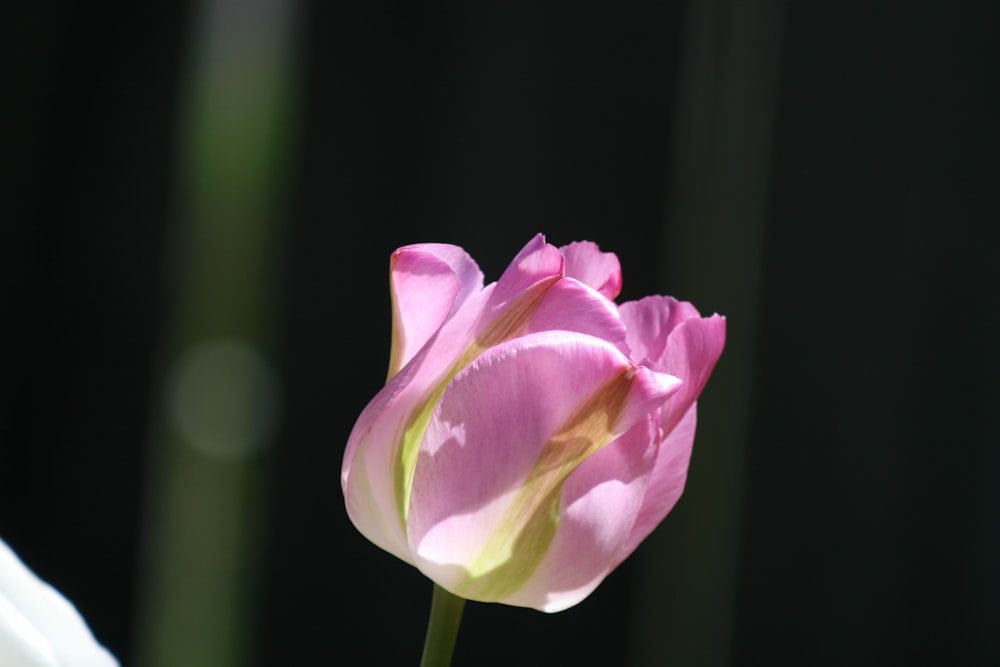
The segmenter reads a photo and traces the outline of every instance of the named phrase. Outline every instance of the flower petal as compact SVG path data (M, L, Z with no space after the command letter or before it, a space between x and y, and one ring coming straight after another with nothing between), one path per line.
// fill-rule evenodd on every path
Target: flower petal
M614 300L621 291L622 283L622 276L619 260L614 253L601 252L595 242L575 242L560 248L565 260L565 275L575 279L593 288L610 300Z
M544 559L523 587L504 601L508 604L531 607L548 612L560 611L576 604L589 595L620 561L619 555L631 535L632 521L639 513L651 475L660 431L655 411L581 464L569 477L562 493L559 523L551 545Z
M574 280L559 280L550 287L538 302L526 328L526 332L538 332L552 330L572 331L594 336L612 343L625 354L629 355L629 347L626 341L627 330L619 315L615 304L599 295L594 289Z
M559 331L527 335L489 350L452 381L436 410L421 447L415 471L407 525L410 548L418 567L428 576L461 597L482 600L502 600L522 586L543 559L555 529L553 511L560 498L564 481L581 463L660 405L678 386L677 379L635 366L611 343L589 336Z
M689 319L681 323L670 332L664 351L659 360L659 368L682 379L685 385L665 403L661 410L661 424L664 434L669 434L685 415L700 395L723 350L726 332L725 318L717 315L711 317Z
M0 662L6 667L115 667L119 664L112 655L98 643L77 610L58 592L40 579L23 564L6 543L0 540Z
M645 360L658 363L662 356L669 333L682 322L694 318L700 318L700 314L692 304L664 296L650 296L636 301L626 302L619 307L620 316L626 327L628 344L632 351L632 359L638 362Z
M546 279L563 276L564 258L557 248L546 243L543 235L537 234L515 257L497 282L493 303L494 307L501 307L509 300L517 297L536 284Z
M695 434L697 408L693 404L657 449L655 461L637 517L630 534L617 558L615 566L631 554L675 506L685 487Z
M393 324L389 371L390 378L398 372L437 331L452 313L461 307L470 295L483 288L483 276L477 265L465 251L457 246L442 244L420 244L402 247L394 252L390 261L390 287L392 299Z
M411 397L414 376L418 374L421 359L428 352L425 346L412 361L403 367L363 410L350 434L342 465L341 483L348 515L355 527L374 544L413 565L406 541L402 513L398 504L396 481L400 474L398 457L402 426L414 408L415 399Z

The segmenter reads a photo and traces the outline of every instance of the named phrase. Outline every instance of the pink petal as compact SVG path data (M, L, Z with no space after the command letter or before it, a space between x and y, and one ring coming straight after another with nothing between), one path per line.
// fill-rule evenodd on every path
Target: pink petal
M575 242L560 248L565 260L565 275L580 281L596 290L610 300L615 299L621 291L622 279L620 264L617 256L613 253L601 252L594 242Z
M341 483L348 515L359 532L379 547L412 564L406 540L402 514L399 507L396 488L401 423L413 410L413 399L407 396L413 377L419 371L420 363L411 363L403 367L363 410L350 434L343 461ZM427 353L424 347L415 359L419 361Z
M503 601L508 604L531 607L548 612L560 611L576 604L590 594L620 561L619 555L630 536L635 518L640 512L658 448L659 428L654 412L580 465L567 480L561 498L562 509L556 534L544 560L523 587Z
M450 315L464 304L472 294L482 289L483 276L475 262L460 247L443 244L421 244L402 247L394 252L390 261L390 284L393 308L393 330L389 377L395 375L437 331Z
M692 304L664 296L650 296L637 301L626 302L619 307L620 316L627 329L627 340L632 352L632 359L638 362L645 360L660 362L670 332L682 322L694 318L700 318L700 314Z
M725 341L725 318L718 315L712 317L689 319L680 324L670 332L662 355L659 360L659 369L682 379L684 384L678 392L667 401L661 409L661 424L664 434L669 434L689 410L701 393L722 352Z
M538 303L531 317L527 330L533 332L552 330L574 331L598 337L612 343L626 354L630 353L626 338L627 332L614 303L604 298L591 288L574 280L560 280L551 286Z
M677 389L677 379L633 366L619 350L605 340L554 330L526 336L491 349L454 379L438 406L421 449L414 476L407 525L410 546L418 567L428 576L457 594L474 599L500 599L522 583L544 554L538 546L513 549L510 541L496 546L496 538L502 527L548 517L548 508L539 497L523 505L525 482L562 468L538 469L542 452L570 453L553 439L585 405L616 382L625 382L626 394L616 394L614 405L600 405L595 415L603 415L598 432L587 432L592 446L601 447L650 413ZM530 542L538 536L519 529L506 536ZM486 544L497 548L487 556L491 567L479 572ZM586 446L574 440L576 449Z
M677 424L657 450L655 460L637 518L631 530L631 534L618 555L616 565L629 556L675 506L683 491L686 481L695 433L697 408L694 403Z
M564 260L562 254L553 246L546 243L543 235L537 234L517 255L497 282L493 306L498 307L519 296L541 281L548 279L554 279L563 275Z

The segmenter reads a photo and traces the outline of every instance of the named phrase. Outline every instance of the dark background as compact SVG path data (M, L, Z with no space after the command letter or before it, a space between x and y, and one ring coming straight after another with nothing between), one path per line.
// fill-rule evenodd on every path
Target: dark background
M283 419L273 446L263 458L270 491L252 652L262 664L416 664L429 603L430 583L356 534L343 509L338 470L352 421L384 380L389 330L386 266L391 250L408 242L443 241L465 246L491 281L536 231L556 244L587 238L620 255L626 299L667 292L730 317L730 344L702 400L702 423L745 414L732 439L697 441L687 495L661 529L661 548L688 536L683 526L712 521L713 460L730 472L732 581L722 619L707 617L699 632L717 646L671 664L997 664L1000 620L1000 309L995 254L998 248L997 5L925 2L761 3L756 11L694 0L672 3L397 6L387 3L308 3L299 9L294 49L299 79L296 142L279 216L282 270L276 283L275 356L284 389ZM164 259L174 223L178 97L194 5L55 2L17 9L8 28L2 128L2 333L0 361L0 536L81 608L98 637L128 665L135 654L147 449L156 411L159 355L172 322L173 265ZM623 650L642 665L636 628L670 633L680 599L664 598L662 621L636 602L658 564L644 546L583 604L555 616L494 605L468 604L455 664L621 664ZM671 560L665 579L686 580L694 558Z

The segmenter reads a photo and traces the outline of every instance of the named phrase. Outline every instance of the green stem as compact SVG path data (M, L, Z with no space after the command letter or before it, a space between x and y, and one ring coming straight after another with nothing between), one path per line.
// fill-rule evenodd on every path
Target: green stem
M451 661L465 603L465 599L452 594L435 583L433 594L429 621L421 663L421 667L449 667Z

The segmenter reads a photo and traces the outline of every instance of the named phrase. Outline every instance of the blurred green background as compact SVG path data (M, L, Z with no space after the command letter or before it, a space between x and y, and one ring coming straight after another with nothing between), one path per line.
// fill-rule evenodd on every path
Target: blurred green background
M0 450L0 537L79 606L99 638L128 666L417 664L430 598L430 582L359 536L346 517L338 482L342 452L353 421L384 380L389 341L388 256L407 242L440 241L465 246L491 281L537 231L557 245L587 238L618 254L624 268L623 300L666 292L728 317L728 346L700 404L699 432L685 496L657 532L583 604L555 616L495 605L468 604L455 658L457 665L1000 664L1000 391L997 170L997 5L884 0L837 4L679 0L671 3L495 3L407 4L209 0L179 3L21 4L9 11L3 117Z

